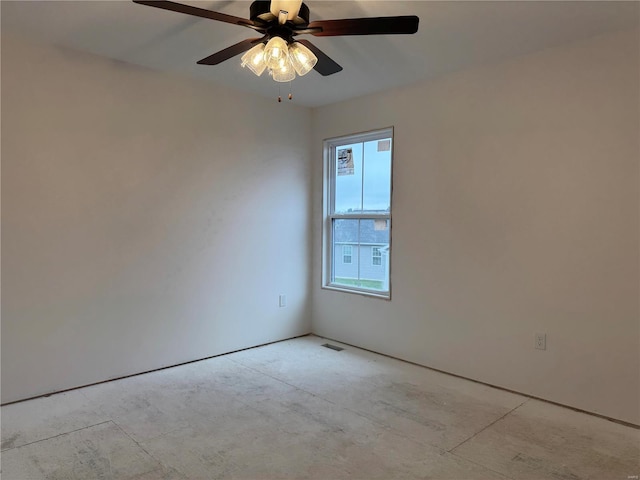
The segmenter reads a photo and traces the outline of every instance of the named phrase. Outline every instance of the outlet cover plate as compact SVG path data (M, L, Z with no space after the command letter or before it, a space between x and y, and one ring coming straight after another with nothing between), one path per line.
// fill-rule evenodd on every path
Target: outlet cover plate
M535 348L541 350L546 350L546 334L544 333L536 333L535 336Z

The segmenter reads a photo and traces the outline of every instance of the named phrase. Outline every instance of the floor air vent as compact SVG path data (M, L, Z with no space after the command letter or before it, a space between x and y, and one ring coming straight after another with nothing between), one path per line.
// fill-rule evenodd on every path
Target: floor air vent
M330 344L327 343L321 346L337 351L341 351L345 349L344 348Z

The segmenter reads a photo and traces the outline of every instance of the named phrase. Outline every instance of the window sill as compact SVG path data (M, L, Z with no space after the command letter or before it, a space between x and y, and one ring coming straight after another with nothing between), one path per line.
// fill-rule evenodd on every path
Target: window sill
M389 301L391 300L390 292L381 292L372 290L351 288L346 287L341 285L333 284L323 285L322 288L326 290L339 291L337 292L356 294L368 297L377 298Z

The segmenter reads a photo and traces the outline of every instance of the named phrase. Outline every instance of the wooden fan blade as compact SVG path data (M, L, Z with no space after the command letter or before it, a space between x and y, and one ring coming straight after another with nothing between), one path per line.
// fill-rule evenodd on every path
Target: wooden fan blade
M239 17L199 8L170 1L159 1L133 0L134 3L158 8L176 12L200 17L243 26L255 29L263 29L258 25L256 25L253 21Z
M314 45L310 42L306 40L296 40L305 46L314 53L318 60L314 68L317 72L324 76L332 75L339 72L343 70L343 68Z
M202 65L216 65L250 49L264 38L253 38L251 39L247 39L224 49L196 62Z
M417 32L418 28L419 18L414 15L410 16L380 17L349 19L331 20L322 20L309 23L307 28L312 29L320 27L323 30L316 32L309 32L315 36L334 36L357 35L401 34L412 34Z

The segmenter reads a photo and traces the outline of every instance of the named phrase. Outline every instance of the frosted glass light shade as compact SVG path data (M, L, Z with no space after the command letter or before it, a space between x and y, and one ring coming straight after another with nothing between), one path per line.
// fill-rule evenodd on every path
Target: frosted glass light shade
M284 63L276 68L272 70L272 75L273 79L277 82L288 82L293 80L296 75L295 70L288 56L287 56Z
M241 62L242 67L248 67L255 75L259 76L263 73L267 66L264 60L264 44L260 43L252 48L244 54L241 58Z
M293 66L298 75L303 76L307 74L314 67L317 62L317 57L305 46L297 42L293 42L289 47L289 55Z
M267 67L274 70L285 65L288 59L288 50L286 41L280 37L275 36L269 40L264 49L264 59Z

